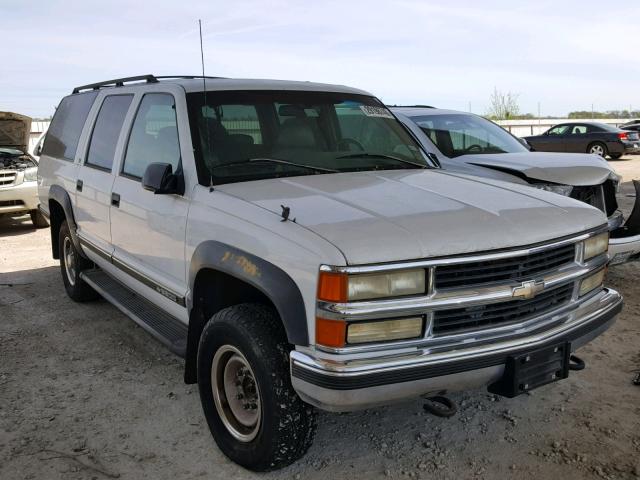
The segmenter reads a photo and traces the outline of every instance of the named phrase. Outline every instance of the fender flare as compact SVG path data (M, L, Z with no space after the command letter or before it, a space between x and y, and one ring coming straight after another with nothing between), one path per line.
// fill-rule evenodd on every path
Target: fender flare
M67 191L61 185L53 184L49 189L49 201L54 200L62 206L69 228L70 234L75 248L82 256L86 258L86 256L81 246L77 233L77 225L75 221L71 199ZM53 229L52 234L53 236Z
M242 250L221 242L213 241L205 241L198 246L194 252L190 265L189 276L189 283L192 293L197 273L203 269L210 269L224 273L243 281L259 290L272 301L283 323L289 342L295 345L304 346L309 345L306 311L302 295L297 285L291 277L280 268L265 260ZM193 301L191 296L188 300L189 309L193 308Z

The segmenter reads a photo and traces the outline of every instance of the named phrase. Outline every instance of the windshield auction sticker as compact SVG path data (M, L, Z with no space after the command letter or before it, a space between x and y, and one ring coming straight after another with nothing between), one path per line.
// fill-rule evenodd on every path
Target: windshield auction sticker
M394 118L392 114L386 108L382 107L365 105L361 105L360 108L366 116L373 117L377 117L393 119Z

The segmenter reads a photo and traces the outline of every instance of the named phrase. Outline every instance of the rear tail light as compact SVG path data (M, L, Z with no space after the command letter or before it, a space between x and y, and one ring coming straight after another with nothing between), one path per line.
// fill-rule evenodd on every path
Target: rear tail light
M628 138L628 134L624 132L620 132L619 134L618 132L618 138L622 140L627 140Z

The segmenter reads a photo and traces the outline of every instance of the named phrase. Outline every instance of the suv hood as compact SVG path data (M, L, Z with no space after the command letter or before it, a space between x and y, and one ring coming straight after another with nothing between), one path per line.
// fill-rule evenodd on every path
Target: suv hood
M604 159L594 154L541 152L524 152L520 153L484 154L475 155L471 154L458 157L449 161L449 163L460 162L495 169L507 173L524 175L529 179L574 186L583 186L598 185L604 182L613 171Z
M283 205L290 208L290 219L321 236L342 251L348 264L366 264L452 255L528 245L574 234L606 224L606 218L602 212L581 202L530 187L436 170L398 170L379 172L358 172L273 179L222 185L216 189L261 207L280 216Z
M26 153L28 149L31 125L31 118L26 116L10 112L0 112L0 147L5 147L14 148Z

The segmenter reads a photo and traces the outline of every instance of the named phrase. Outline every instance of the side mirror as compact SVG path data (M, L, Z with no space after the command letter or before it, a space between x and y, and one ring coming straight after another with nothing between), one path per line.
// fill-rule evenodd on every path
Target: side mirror
M178 194L182 195L184 192L184 182L181 174L173 174L172 165L167 163L152 163L147 166L142 179L142 184L143 188L156 194Z
M528 141L526 139L519 137L517 137L518 141L526 148L529 150L532 150L532 148Z

